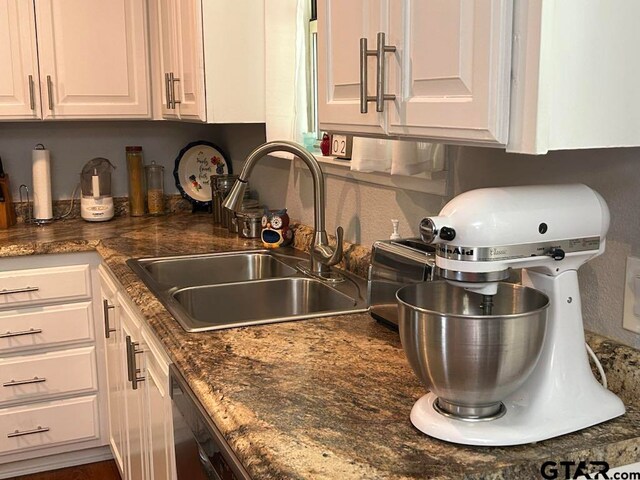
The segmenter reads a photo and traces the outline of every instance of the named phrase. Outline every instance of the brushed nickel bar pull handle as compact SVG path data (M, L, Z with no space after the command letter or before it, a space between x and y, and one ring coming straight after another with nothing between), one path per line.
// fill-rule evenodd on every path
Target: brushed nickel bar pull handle
M126 346L127 371L128 381L132 382L133 376L135 375L133 362L135 362L135 359L132 354L132 342L130 336L126 336L125 340Z
M111 333L117 330L114 328L110 328L109 323L109 309L115 309L115 305L110 305L107 299L103 299L103 310L104 326L105 338L109 339Z
M396 52L396 46L385 46L385 33L380 31L377 35L377 47L376 51L377 61L376 97L376 112L384 112L384 102L388 100L396 100L396 94L385 94L385 72L386 68L385 53L392 53Z
M15 430L14 432L7 434L7 438L19 437L22 436L34 434L47 432L50 431L50 427L44 427L38 426L36 429L28 430L20 432L19 430Z
M131 382L133 390L137 390L139 382L145 381L146 377L142 376L143 377L138 377L137 373L140 373L140 369L137 368L136 363L135 355L139 354L144 353L143 350L137 350L138 342L131 342L131 350L133 370Z
M367 56L377 56L377 50L367 50L367 38L361 38L360 41L360 112L364 114L368 113L368 103L376 100L376 96L368 96L367 92L368 80L368 67Z
M30 108L31 110L35 110L35 97L34 84L33 75L29 75L28 78L29 86L30 104Z
M0 334L0 338L8 338L27 335L32 335L42 333L42 329L37 329L31 328L31 329L23 331L13 332L7 331L6 333Z
M49 110L53 111L54 110L53 99L53 87L52 80L50 75L47 75L47 86L48 98Z
M165 73L165 91L166 105L167 109L171 109L171 103L170 84L170 80L169 73Z
M176 100L175 89L175 84L176 82L180 82L180 78L174 77L174 75L172 71L170 74L170 79L172 95L173 108L175 109L176 105L182 103L181 100Z
M32 379L18 380L12 380L8 382L3 383L3 387L10 387L30 384L41 383L46 382L46 378L42 377L37 377L37 376Z
M138 388L138 383L146 380L146 377L138 377L137 375L133 377L132 384L132 388L133 390L137 390Z
M11 294L24 293L38 291L40 287L36 287L28 286L26 287L22 287L14 289L4 289L0 290L0 295L7 295Z

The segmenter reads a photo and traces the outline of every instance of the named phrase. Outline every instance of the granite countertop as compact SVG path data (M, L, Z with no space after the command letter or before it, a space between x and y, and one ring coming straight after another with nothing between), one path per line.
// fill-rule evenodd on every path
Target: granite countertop
M257 248L257 241L240 239L213 225L208 215L177 214L164 217L118 218L102 224L71 220L42 227L20 225L0 232L0 256L8 256L97 250L131 297L247 470L255 479L408 479L427 478L450 479L487 479L540 478L540 465L545 461L605 460L612 466L640 462L640 352L595 335L589 335L589 341L602 360L611 388L622 397L628 410L624 416L583 431L530 445L504 448L466 447L431 439L414 429L408 418L412 405L425 391L407 364L397 334L378 324L367 314L356 314L212 332L186 333L127 266L126 260L135 257ZM358 272L357 259L361 254L347 247L347 267ZM309 235L300 227L300 239Z

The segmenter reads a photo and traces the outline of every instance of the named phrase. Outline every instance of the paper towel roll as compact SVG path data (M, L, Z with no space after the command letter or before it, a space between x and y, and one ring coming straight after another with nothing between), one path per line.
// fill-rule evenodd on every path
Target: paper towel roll
M37 148L32 151L32 171L33 193L33 215L35 220L51 220L53 217L52 200L50 166L50 154L49 150Z

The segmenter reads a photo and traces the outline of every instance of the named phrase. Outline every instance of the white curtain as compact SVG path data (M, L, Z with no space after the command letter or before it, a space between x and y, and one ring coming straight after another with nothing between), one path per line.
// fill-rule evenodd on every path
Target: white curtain
M351 170L363 172L385 172L395 175L411 176L428 171L440 171L444 169L445 146L441 144L400 140L391 140L371 138L354 137L352 151Z
M266 140L289 140L302 143L302 133L308 129L308 103L307 88L309 77L307 57L307 47L309 36L310 2L306 0L273 0L265 2L265 50ZM291 154L281 154L292 159Z

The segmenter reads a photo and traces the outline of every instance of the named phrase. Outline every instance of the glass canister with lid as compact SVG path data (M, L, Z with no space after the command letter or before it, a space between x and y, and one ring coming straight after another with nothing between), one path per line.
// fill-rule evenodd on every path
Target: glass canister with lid
M162 215L165 213L164 202L164 167L153 162L145 167L146 172L147 190L147 202L148 210L150 215Z

